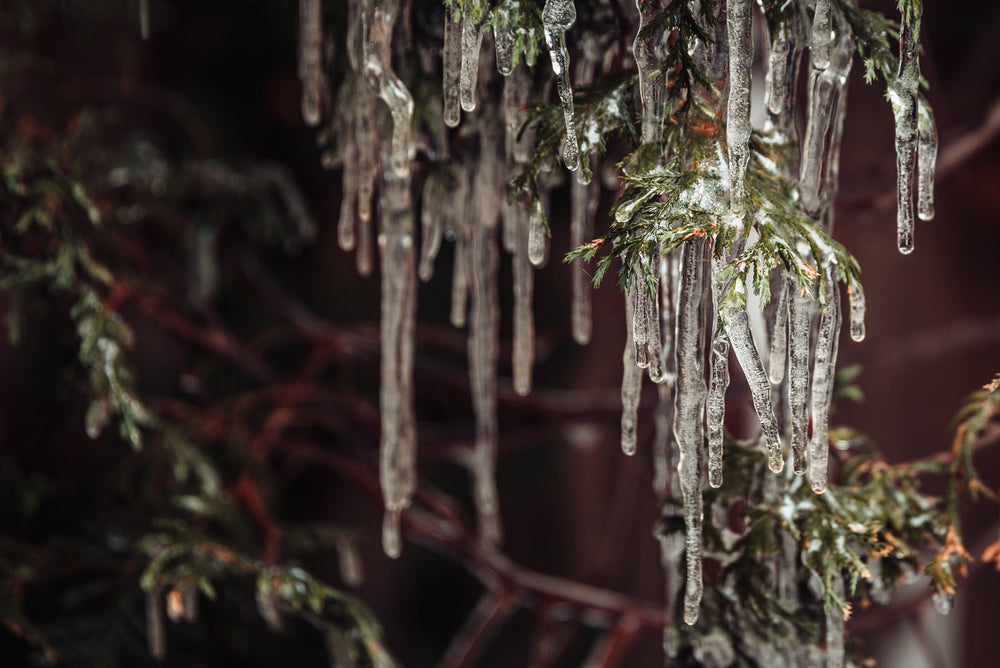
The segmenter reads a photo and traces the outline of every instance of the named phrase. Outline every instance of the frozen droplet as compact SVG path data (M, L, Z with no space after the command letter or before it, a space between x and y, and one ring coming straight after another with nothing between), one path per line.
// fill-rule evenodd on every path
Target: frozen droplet
M443 114L445 124L449 127L457 127L461 119L460 96L460 77L462 70L462 30L461 25L457 20L458 12L457 3L449 10L445 10L444 41L442 53L443 69Z
M298 72L303 88L301 104L304 121L311 126L317 126L321 119L321 109L323 89L322 48L322 7L321 0L299 0L299 55Z
M542 22L547 45L552 61L552 67L556 80L559 98L563 109L566 133L563 145L563 159L567 168L572 171L579 167L579 150L574 115L573 93L569 77L569 55L566 45L565 34L576 21L576 9L572 0L546 0L542 13Z
M934 218L934 176L938 145L937 131L932 110L924 97L920 94L917 101L918 125L918 215L921 220L927 221Z
M469 112L474 111L476 107L476 89L479 67L479 61L483 36L483 25L482 20L476 20L471 11L467 11L462 15L461 28L461 58L460 81L460 99L462 109Z

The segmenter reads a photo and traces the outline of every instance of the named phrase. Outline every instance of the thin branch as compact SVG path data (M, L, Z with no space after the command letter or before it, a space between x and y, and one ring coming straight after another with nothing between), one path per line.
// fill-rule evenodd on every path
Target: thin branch
M586 668L613 668L620 664L625 654L641 627L631 616L625 614L613 629L602 636L595 645L592 652L585 665Z
M471 665L499 631L503 624L514 612L518 598L515 592L507 588L502 587L494 591L487 592L480 600L465 621L461 629L456 633L439 663L437 668L460 668Z

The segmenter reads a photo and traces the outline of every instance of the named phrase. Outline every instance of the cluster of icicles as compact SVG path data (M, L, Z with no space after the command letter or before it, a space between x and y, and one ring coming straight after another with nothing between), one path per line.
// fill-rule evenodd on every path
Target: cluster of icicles
M445 10L442 115L448 128L460 125L462 111L475 112L477 84L495 64L504 81L499 112L488 106L469 119L478 134L479 157L452 172L432 171L424 181L419 258L411 183L415 146L412 96L392 67L392 38L399 0L349 0L346 53L355 78L339 123L343 149L343 202L337 237L344 250L355 250L358 271L371 273L373 194L379 192L377 243L382 277L381 480L385 506L384 549L391 557L400 554L400 513L409 506L415 488L416 441L413 372L416 278L430 280L442 235L455 243L451 321L469 329L469 364L477 437L470 461L482 538L497 542L501 533L494 475L497 441L496 402L499 310L497 300L498 238L513 257L514 305L513 383L520 395L530 392L533 359L532 268L546 263L548 242L543 223L544 203L505 205L509 181L533 156L531 128L521 133L532 78L523 62L514 66L512 32L494 28L495 51L482 48L485 25L468 14ZM622 450L636 452L635 423L644 368L658 386L661 398L654 449L659 494L683 497L686 562L684 621L696 622L702 591L701 558L702 488L706 441L709 485L721 486L724 405L730 348L747 378L773 472L783 470L783 430L795 474L805 474L817 494L827 486L828 418L841 318L836 257L819 241L823 257L814 257L803 243L798 252L824 277L818 294L800 288L794 276L776 268L772 276L772 302L718 315L719 297L729 286L720 270L754 239L752 233L715 258L705 238L689 240L673 254L641 260L655 263L656 289L635 288L627 294L628 339L624 355ZM788 19L767 26L764 136L773 143L800 148L798 164L773 168L795 182L802 210L830 232L849 74L856 47L840 6L830 0L800 0ZM728 186L716 195L721 224L731 224L745 215L745 174L749 157L753 0L716 2L716 22L704 26L714 40L694 43L691 56L721 91L728 91L725 141L718 158ZM918 173L918 213L924 220L933 216L932 183L937 140L929 107L918 92L919 75L913 22L902 22L899 73L889 90L896 123L899 188L898 239L903 254L913 248L913 186ZM546 0L541 17L566 130L561 157L577 176L572 185L572 244L579 245L590 239L599 188L584 181L574 109L566 34L577 18L572 0ZM670 45L664 30L635 37L633 51L639 74L643 142L662 143L666 80L655 73ZM319 124L327 101L322 62L321 0L300 0L302 111L307 123ZM586 344L591 330L587 277L581 267L573 274L573 339ZM601 56L591 42L583 41L571 67L575 84L588 83ZM807 124L800 144L795 122L798 71L808 49ZM848 285L850 334L855 341L864 338L864 294L857 283ZM667 0L636 0L640 31L668 4ZM376 126L378 100L388 106L392 134ZM437 138L439 153L447 154L447 136Z

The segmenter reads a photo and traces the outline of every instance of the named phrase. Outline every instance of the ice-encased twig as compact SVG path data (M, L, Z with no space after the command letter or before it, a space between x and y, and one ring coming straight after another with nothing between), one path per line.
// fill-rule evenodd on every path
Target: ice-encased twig
M899 65L896 77L887 90L893 111L895 123L895 143L897 158L897 240L899 251L905 255L913 251L914 218L913 203L914 172L917 160L917 145L918 125L917 96L920 75L917 48L917 38L919 31L921 4L908 2L902 4L902 18L900 24L899 47Z
M461 30L461 60L460 83L460 99L462 109L469 112L474 111L476 107L476 87L478 78L479 64L483 35L483 19L476 20L471 11L466 11L462 17Z
M793 275L789 274L787 278L788 283L789 335L788 397L791 428L791 444L794 472L798 475L804 474L807 468L806 458L809 425L810 341L812 314L815 303L810 292L801 287Z
M443 72L443 115L445 124L449 127L457 127L461 119L460 96L460 77L462 70L462 27L458 20L457 2L450 10L445 9L444 41L442 50Z
M938 145L938 136L933 114L929 104L923 95L918 95L917 102L918 124L918 215L921 220L927 221L934 218L934 176Z
M702 327L702 299L704 294L706 245L702 239L685 242L677 318L677 349L678 369L675 400L674 433L679 447L678 472L682 494L685 529L686 572L683 621L690 626L697 621L703 589L701 554L703 503L701 492L703 461L703 444L706 390L702 369L701 331Z
M635 358L635 347L633 335L633 324L635 308L634 291L630 290L625 292L626 339L624 351L622 356L623 366L623 375L621 389L622 412L621 423L621 448L624 454L631 456L636 453L636 431L638 406L641 392L642 376L642 370L637 366Z
M579 166L579 149L575 124L572 86L569 79L569 55L566 45L565 34L576 21L576 9L572 0L546 0L542 13L542 22L547 45L551 57L553 73L556 79L558 93L563 110L566 132L563 148L563 160L568 170L575 171Z
M820 321L817 339L812 382L812 396L811 400L813 431L809 447L809 478L812 489L817 493L825 492L827 484L827 469L829 450L828 423L829 408L832 397L837 352L841 320L839 299L840 295L833 268L827 258L823 271L822 291L824 297L820 315Z
M321 111L323 88L322 49L322 7L321 0L299 0L299 53L298 72L303 88L301 106L304 121L311 126L317 126L321 119Z
M729 47L729 67L730 83L728 95L726 133L728 149L731 201L731 211L736 216L742 216L744 211L745 187L745 172L749 157L748 144L751 132L750 115L750 92L752 49L751 29L753 9L751 0L729 0L727 7L727 23Z

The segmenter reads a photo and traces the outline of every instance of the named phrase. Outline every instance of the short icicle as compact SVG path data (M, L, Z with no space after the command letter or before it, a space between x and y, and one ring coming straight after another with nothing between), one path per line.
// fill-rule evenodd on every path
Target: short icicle
M799 476L807 471L807 451L809 420L810 344L811 324L814 302L811 293L800 286L793 275L789 274L787 278L788 285L789 333L788 397L791 427L791 444L794 472Z
M917 97L920 75L919 69L917 36L919 31L921 4L907 2L902 4L902 16L900 24L899 49L899 66L896 78L889 86L888 93L895 119L895 145L897 157L897 242L899 251L904 254L912 253L914 246L914 220L913 201L914 173L917 160L918 126Z
M576 10L573 0L546 0L542 13L542 22L547 45L551 57L553 73L556 79L559 98L563 109L566 132L563 148L563 160L568 170L575 171L579 166L579 150L574 115L573 93L569 77L569 55L566 45L565 34L576 21Z
M686 571L683 620L690 626L697 622L703 589L701 553L702 541L703 502L701 492L703 472L703 447L706 389L702 373L701 330L703 319L702 297L704 293L706 244L701 240L685 242L677 319L677 357L678 361L675 402L674 433L679 449L678 472L682 494L685 532Z
M510 75L513 70L513 54L514 32L508 21L501 20L494 23L493 28L496 56L496 64L499 72L505 77ZM509 0L501 0L496 11L509 18L513 2Z
M624 454L630 456L635 455L637 444L636 428L638 407L641 393L642 371L636 364L633 331L635 304L633 291L625 291L626 341L622 357L623 365L623 374L621 390L622 411L621 424L621 448Z
M442 232L447 204L452 193L448 192L445 175L442 171L434 171L425 180L422 200L421 217L421 248L418 272L421 281L427 282L433 277L434 262L439 252L441 245Z
M648 344L649 336L649 303L650 299L649 290L644 273L642 260L636 260L634 267L634 274L630 291L633 306L632 335L634 347L634 361L639 368L646 369L650 365Z
M301 103L303 118L307 125L314 126L320 124L323 89L322 44L322 0L299 0L299 52L298 73L303 87Z
M546 259L547 233L545 226L544 208L540 201L535 201L532 206L529 219L528 256L531 264L537 267L544 265Z
M861 283L852 280L848 287L850 322L850 335L853 341L860 342L864 340L866 335L865 324L865 319L866 305L864 292Z
M474 111L476 107L476 90L479 68L479 63L483 34L483 21L474 17L470 11L466 11L462 17L461 30L460 100L462 109L468 112Z
M749 156L748 144L751 132L750 113L750 92L752 49L751 27L753 15L753 5L751 0L729 0L727 7L727 22L729 46L729 64L730 82L727 107L726 137L728 148L731 200L732 213L736 216L743 216L745 193L745 174Z
M839 335L841 322L838 285L832 265L827 258L823 271L823 283L821 287L824 297L820 315L820 321L815 355L812 385L812 414L813 432L809 447L809 478L812 489L819 494L825 491L827 484L827 470L829 450L828 421L829 409L833 388Z
M923 95L919 95L917 100L918 122L918 215L921 220L928 221L934 218L934 176L938 147L937 131L932 111L929 104Z

